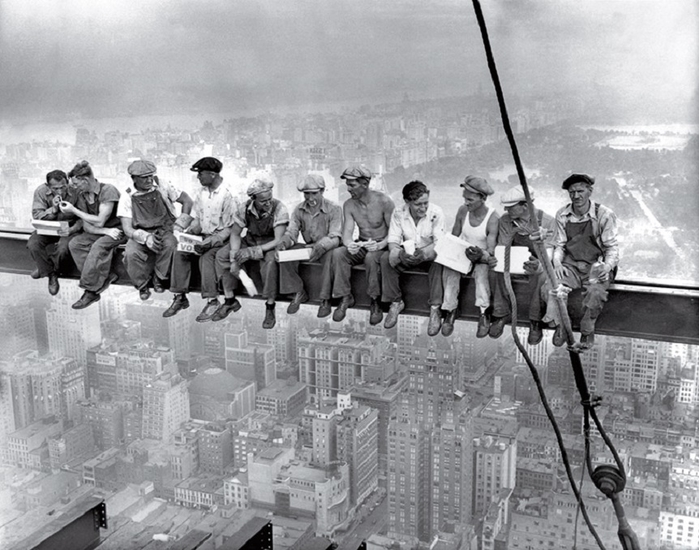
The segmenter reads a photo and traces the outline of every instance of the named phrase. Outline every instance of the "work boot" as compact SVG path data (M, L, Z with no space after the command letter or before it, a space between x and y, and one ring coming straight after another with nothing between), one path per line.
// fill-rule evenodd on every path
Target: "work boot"
M581 334L580 341L581 348L586 349L590 349L594 344L594 333L589 333L591 334Z
M399 314L404 310L405 306L403 300L399 299L398 301L391 303L388 314L387 314L384 325L384 328L388 329L392 328L396 325L398 318Z
M486 311L479 316L478 326L476 336L478 338L483 338L489 334L490 324L490 316Z
M163 282L158 276L154 274L152 278L153 288L154 292L159 293L159 294L164 292L165 290L163 283Z
M511 318L508 314L508 316L498 317L491 320L491 323L488 331L488 335L492 338L496 339L500 337L504 331L505 325L511 322ZM480 328L480 320L479 322L479 330Z
M178 312L185 309L189 308L189 302L185 294L176 294L170 307L163 312L162 316L166 318L173 316Z
M275 311L275 304L266 304L266 311L264 320L262 326L265 329L271 329L275 326L276 322Z
M349 295L343 296L340 303L333 314L333 321L337 322L341 322L345 318L347 309L355 305L355 301L353 297L350 293Z
M33 279L39 279L40 277L39 268L35 269L31 272L30 277Z
M319 318L324 318L330 315L331 311L331 305L330 300L321 300L320 305L318 309L317 316Z
M220 305L217 299L210 299L199 315L194 319L198 322L205 322L210 321L215 313L218 309Z
M49 294L53 296L57 295L60 289L59 281L57 273L51 273L48 277L48 288Z
M223 304L220 305L214 313L210 319L215 322L225 319L230 313L239 311L242 306L239 301L235 298L226 298Z
M77 310L86 308L93 303L100 300L100 295L92 291L86 290L83 294L80 299L71 306L72 308Z
M370 311L370 317L369 321L372 326L378 325L381 321L383 317L383 313L381 309L380 303L378 298L371 298Z
M557 347L562 347L566 342L566 337L565 332L561 324L555 327L554 334L552 340L553 345Z
M442 321L441 310L439 306L431 306L430 311L427 333L431 337L436 335L439 333L442 326Z
M539 344L543 337L542 325L540 321L531 321L527 341L529 345L535 345Z
M302 291L295 293L294 297L290 303L287 309L287 314L294 314L298 312L301 304L307 302L309 298L304 289Z
M455 320L458 318L457 309L446 312L445 318L441 328L442 335L446 337L450 336L453 333Z
M151 294L150 290L147 285L139 289L139 296L142 301L146 301L150 298Z

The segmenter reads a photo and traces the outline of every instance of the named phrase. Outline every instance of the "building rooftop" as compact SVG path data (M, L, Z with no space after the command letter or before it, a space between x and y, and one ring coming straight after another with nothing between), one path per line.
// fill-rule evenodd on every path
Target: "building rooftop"
M282 399L287 399L301 390L306 387L306 383L298 382L290 383L287 381L277 379L261 390L257 392L258 396Z

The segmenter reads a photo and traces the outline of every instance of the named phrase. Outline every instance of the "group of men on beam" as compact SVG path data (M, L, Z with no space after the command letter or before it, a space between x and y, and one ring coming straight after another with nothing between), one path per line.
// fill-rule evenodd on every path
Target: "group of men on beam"
M32 234L27 245L37 265L33 278L48 277L50 294L59 293L59 273L70 255L81 272L80 286L85 292L71 307L82 310L100 299L100 294L118 278L111 268L114 250L125 243L124 265L142 300L149 299L151 291L163 292L168 285L175 298L163 316L169 317L188 307L192 261L198 261L205 307L195 319L200 322L219 321L242 308L235 295L242 268L262 284L262 297L267 301L263 328L275 327L275 301L279 294L292 296L287 312L293 315L310 296L298 274L299 261L279 262L278 252L298 248L310 248L308 261L322 264L318 317L342 321L355 302L350 280L352 266L364 264L370 301L370 324L377 325L383 321L382 302L390 304L383 326L392 329L404 307L399 274L409 270L427 272L430 311L427 334L451 336L458 313L461 273L436 263L436 242L446 234L444 210L430 201L430 191L422 181L411 181L402 188L403 205L396 208L390 196L370 188L371 172L363 166L349 167L341 174L350 196L341 207L324 197L324 177L309 173L296 187L305 197L290 215L285 205L273 196L273 182L261 176L247 188L248 201L240 202L221 178L222 161L208 156L191 165L201 185L194 197L157 178L155 165L147 160L136 160L127 167L134 186L122 195L113 185L98 182L88 161L79 162L68 174L54 169L34 192L33 219L68 221L71 225L57 237ZM469 175L460 184L463 200L450 233L472 244L464 253L473 264L476 304L481 309L476 336L498 338L511 320L511 305L502 272L496 272L495 246L499 245L525 246L531 253L522 276L530 290L528 344L539 344L546 324L555 329L553 343L559 347L566 342L555 299L577 288L583 288L583 315L580 322L582 347L590 347L594 341L595 322L601 312L619 260L616 216L610 209L591 200L595 179L585 174L572 174L562 182L571 200L552 217L536 208L537 223L533 225L525 196L519 185L508 190L500 199L505 212L501 217L486 203L493 190L484 178ZM553 290L535 253L535 240L551 246L553 267L560 286ZM202 237L192 252L178 251L175 231ZM332 313L331 301L339 302Z

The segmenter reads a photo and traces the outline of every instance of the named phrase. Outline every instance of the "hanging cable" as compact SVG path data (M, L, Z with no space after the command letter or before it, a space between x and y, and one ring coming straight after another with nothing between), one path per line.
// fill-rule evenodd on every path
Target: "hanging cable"
M603 427L594 409L600 400L591 398L579 354L579 349L576 345L566 304L560 291L555 273L541 240L534 240L533 243L537 257L544 269L551 288L555 289L556 303L560 316L561 323L565 331L569 354L576 384L580 396L584 414L584 435L586 442L586 461L592 480L596 487L611 500L619 523L618 536L624 550L640 550L637 538L626 518L619 494L625 487L626 477L623 464L614 446ZM476 16L483 41L489 70L496 94L504 129L511 149L519 180L525 196L532 226L536 233L540 229L513 133L510 124L503 93L489 39L485 21L479 0L472 0ZM509 244L506 250L505 282L511 299L513 313L512 320L512 331L516 345L522 354L530 369L548 416L554 428L571 486L575 494L588 527L595 538L600 548L604 547L589 519L578 489L570 471L570 466L560 432L546 399L544 390L535 367L528 356L516 333L516 298L512 289L509 271ZM603 465L593 469L589 448L590 417L592 418L601 436L614 458L617 466Z

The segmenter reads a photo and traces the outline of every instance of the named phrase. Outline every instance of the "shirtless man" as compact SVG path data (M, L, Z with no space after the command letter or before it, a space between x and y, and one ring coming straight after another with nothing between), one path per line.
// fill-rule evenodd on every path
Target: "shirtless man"
M354 306L354 298L351 293L350 278L352 266L365 263L368 294L371 298L370 313L370 325L378 325L382 320L383 316L380 305L381 286L380 279L380 259L388 244L388 232L394 204L388 196L380 192L368 189L372 173L364 165L346 169L340 177L345 180L350 197L343 205L344 220L342 234L342 246L333 251L333 269L334 273L333 297L342 298L333 315L333 320L339 322L344 319L348 308ZM359 231L358 240L354 242L353 235L355 223Z

